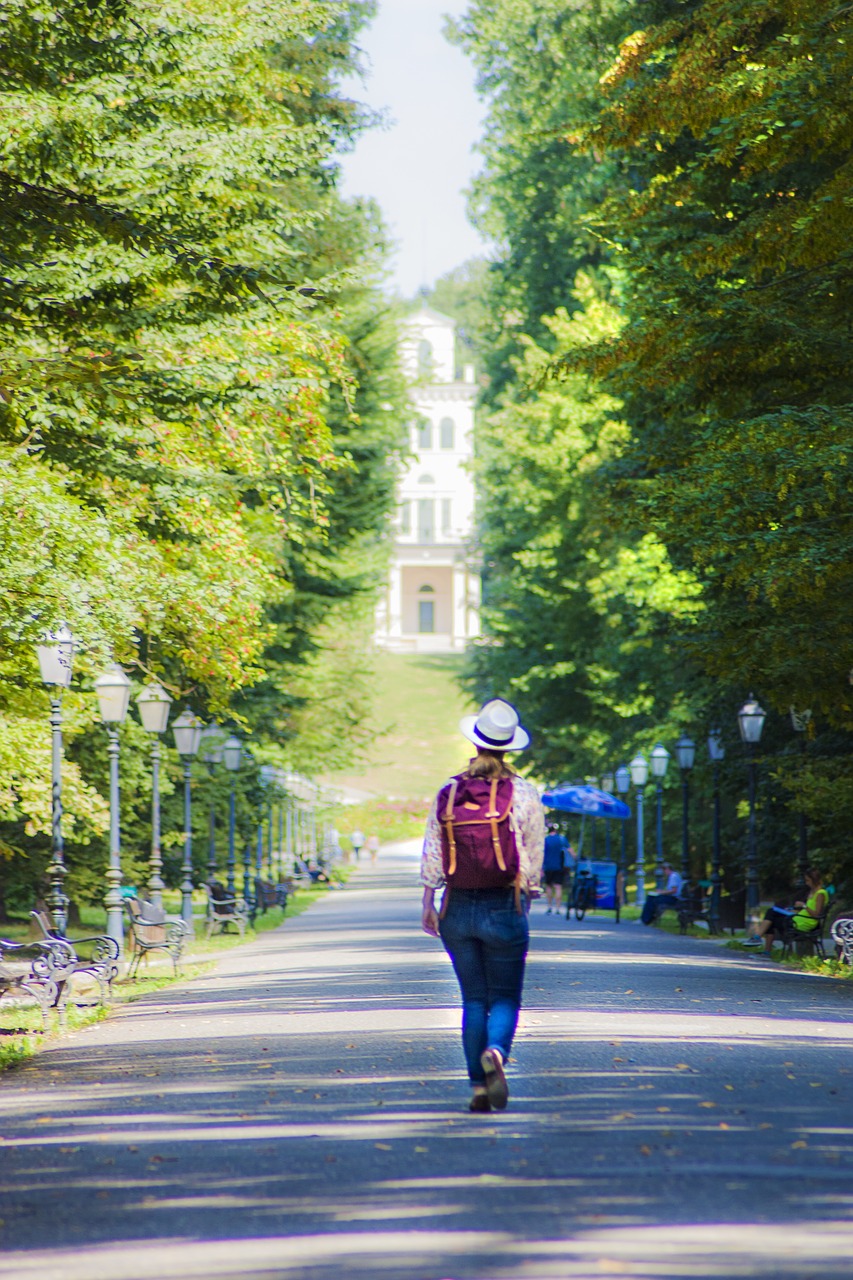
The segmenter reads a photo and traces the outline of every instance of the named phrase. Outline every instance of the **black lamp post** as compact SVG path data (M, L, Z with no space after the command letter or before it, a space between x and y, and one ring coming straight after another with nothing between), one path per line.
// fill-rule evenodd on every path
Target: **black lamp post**
M694 741L686 735L682 734L675 745L676 757L681 774L682 792L682 875L685 880L690 880L689 831L689 774L694 764L696 747Z
M242 752L242 742L232 733L222 746L223 762L230 775L228 855L227 872L227 890L230 897L236 897L235 872L236 799L235 791L236 773L240 767Z
M713 771L713 829L710 918L711 929L715 932L719 931L720 923L721 873L720 809L719 766L725 755L725 748L723 744L721 730L715 727L710 730L707 742L709 755Z
M663 780L666 774L670 755L664 744L657 743L650 753L652 773L656 781L656 842L655 865L655 886L658 893L663 889L663 844L662 811Z
M102 721L107 726L109 739L110 807L110 828L109 865L106 876L107 890L104 901L106 909L106 932L121 948L123 941L122 899L121 895L120 832L119 737L117 726L123 722L128 711L131 687L129 678L119 666L114 665L94 682Z
M766 714L752 694L738 713L738 720L740 735L749 752L748 763L749 805L746 892L746 910L756 912L759 905L760 896L757 866L756 807L756 765L755 752L760 739Z
M214 776L216 765L221 764L223 758L222 749L224 740L222 727L213 721L202 730L200 744L203 759L210 777ZM211 795L208 808L208 850L207 881L209 885L215 883L217 870L216 837L216 807L213 795Z
M63 937L67 923L68 899L63 891L66 872L62 831L62 786L61 769L63 753L61 703L62 691L71 685L74 639L68 627L62 624L56 632L47 633L37 649L37 654L42 682L50 689L50 719L52 746L52 797L51 860L47 870L50 883L49 899L54 928Z
M182 869L181 898L181 915L191 932L193 924L192 837L191 786L192 759L198 754L203 728L203 722L187 707L173 723L172 729L176 747L183 764L184 796L184 851Z
M646 900L645 887L644 830L644 788L648 780L648 764L644 757L638 753L631 761L628 767L630 772L631 779L636 789L637 833L636 888L636 902L638 906L643 906Z
M159 684L153 683L143 689L137 698L137 705L143 727L152 737L151 759L152 763L152 835L150 865L149 894L151 903L162 908L162 893L165 886L161 876L162 864L160 818L159 772L160 764L160 736L167 728L171 697Z
M808 889L805 878L805 872L808 865L808 831L805 813L801 807L798 814L798 880L797 893L799 898L804 900L808 895ZM791 707L790 714L793 728L800 736L800 741L802 764L805 767L807 752L807 741L809 726L812 716L811 709L800 712Z
M613 773L608 771L603 774L601 780L601 789L608 794L613 794L614 790L614 777ZM605 855L607 860L611 860L611 842L610 819L605 817Z

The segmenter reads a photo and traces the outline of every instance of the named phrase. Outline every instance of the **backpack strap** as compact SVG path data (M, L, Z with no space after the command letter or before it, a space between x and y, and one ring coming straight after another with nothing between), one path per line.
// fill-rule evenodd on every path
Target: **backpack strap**
M453 875L456 871L457 861L455 840L453 826L453 815L459 779L453 778L451 782L445 813L443 819L447 833L449 848L449 858L448 875Z
M486 815L490 821L493 846L496 860L501 871L506 872L506 866L501 848L497 820L499 816L499 812L496 807L496 802L498 783L498 778L493 778L491 784L489 809Z

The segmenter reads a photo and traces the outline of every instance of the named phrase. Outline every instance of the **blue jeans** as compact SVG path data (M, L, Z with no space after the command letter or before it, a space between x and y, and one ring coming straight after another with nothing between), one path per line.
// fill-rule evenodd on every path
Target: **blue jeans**
M529 937L526 899L522 899L523 913L517 913L512 890L470 890L452 889L446 914L440 922L440 936L452 963L461 991L463 1007L462 1041L471 1084L483 1084L486 1077L479 1059L486 1048L497 1048L505 1061L508 1057L518 1020Z

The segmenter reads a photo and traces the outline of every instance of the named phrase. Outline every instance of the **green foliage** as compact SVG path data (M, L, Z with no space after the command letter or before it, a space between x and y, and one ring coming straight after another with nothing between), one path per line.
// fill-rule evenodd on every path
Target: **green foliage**
M85 689L112 656L141 678L154 676L204 714L218 714L285 743L293 738L294 672L314 653L327 626L354 640L344 664L354 668L358 628L347 629L347 601L359 618L376 578L399 446L402 388L396 368L394 325L376 286L385 239L370 206L346 206L336 192L335 154L369 119L338 87L355 62L354 39L372 4L276 0L254 9L232 3L77 0L59 10L27 0L0 0L0 48L5 74L0 102L0 588L8 604L0 624L0 838L15 854L0 877L0 891L29 893L46 860L49 792L45 695L38 685L32 646L44 630L65 619L78 639L75 688ZM91 695L66 698L68 761L65 793L71 890L86 898L102 891L105 755ZM125 843L133 875L146 853L147 793L144 735L127 727L124 737ZM164 828L181 826L174 755L164 769ZM341 687L318 681L298 695L303 709L317 697L333 720ZM241 787L240 814L247 836L259 791L256 768Z
M790 882L798 810L810 818L811 850L824 868L849 879L850 746L853 729L851 531L850 202L853 123L849 94L853 15L847 6L731 0L615 0L568 7L553 0L473 0L455 33L475 61L487 107L484 172L473 196L479 219L501 251L491 278L492 413L480 428L481 534L486 551L488 639L471 667L476 690L515 694L535 732L534 762L550 776L593 773L684 729L698 739L716 721L731 741L736 709L752 688L769 709L760 769L760 855L766 877ZM722 773L725 849L734 868L743 852L743 766L731 749ZM807 762L799 761L786 713L791 704L814 711ZM596 322L603 302L613 310L608 327ZM708 782L697 756L698 801Z

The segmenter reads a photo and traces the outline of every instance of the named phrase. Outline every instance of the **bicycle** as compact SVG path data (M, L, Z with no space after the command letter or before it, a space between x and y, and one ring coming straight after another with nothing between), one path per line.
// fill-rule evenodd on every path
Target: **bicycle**
M592 872L581 868L575 874L566 915L567 921L573 908L577 922L582 921L587 911L594 909L596 902L596 877Z

